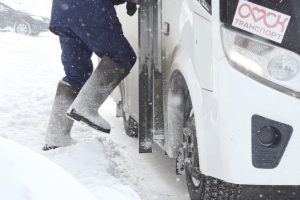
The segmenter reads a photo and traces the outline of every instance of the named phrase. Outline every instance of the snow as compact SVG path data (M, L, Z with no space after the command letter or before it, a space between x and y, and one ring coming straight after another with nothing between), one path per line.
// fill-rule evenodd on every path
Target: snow
M46 0L41 1L33 0L0 0L0 1L5 3L7 5L15 10L28 12L28 13L36 15L42 15L40 16L50 17L52 1Z
M95 199L90 193L69 174L55 164L39 154L23 146L3 138L0 138L0 157L2 162L0 164L1 171L0 188L0 199L8 200L11 199L69 199L79 200L84 199ZM103 199L109 199L109 194L107 191Z
M31 199L75 199L62 196L67 194L77 196L79 200L80 194L94 197L81 199L140 200L180 200L189 199L184 176L175 176L175 160L168 158L160 148L154 144L154 154L138 154L138 139L127 137L124 131L122 118L116 118L116 105L110 97L100 109L101 115L111 123L112 129L111 134L100 133L88 127L76 122L73 127L71 135L78 142L74 145L45 152L41 150L44 144L44 137L52 106L58 81L64 76L63 67L60 60L61 50L59 44L58 37L49 32L43 33L36 37L23 36L8 32L0 32L1 69L0 78L0 172L0 200ZM37 0L20 1L24 5L36 5L36 11L42 12L44 9L44 16L49 16L49 0L44 2L45 7ZM61 195L61 198L50 198L52 195ZM93 63L97 65L97 58L93 56ZM63 192L58 192L63 188Z

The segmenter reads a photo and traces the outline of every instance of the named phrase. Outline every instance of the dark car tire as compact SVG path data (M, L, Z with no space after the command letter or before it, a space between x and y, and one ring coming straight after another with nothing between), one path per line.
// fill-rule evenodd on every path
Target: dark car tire
M185 128L185 132L188 133L189 137L184 137L183 139L186 144L193 147L192 151L188 152L187 148L183 149L184 155L188 157L192 161L185 163L185 173L187 185L191 200L236 200L240 199L241 190L241 186L236 184L227 183L221 180L202 174L200 170L198 150L196 132L195 122L194 115L187 120Z
M37 36L41 33L39 32L33 32L29 35L33 36Z
M17 22L15 25L15 31L17 34L26 35L31 35L32 32L31 27L29 23L24 21L19 21L21 22Z
M127 135L131 137L138 137L138 122L131 117L131 116L127 114L123 111L123 118L124 128Z

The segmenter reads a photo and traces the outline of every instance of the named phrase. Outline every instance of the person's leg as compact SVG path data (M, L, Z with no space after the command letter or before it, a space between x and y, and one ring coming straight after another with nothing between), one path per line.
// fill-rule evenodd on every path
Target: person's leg
M108 133L110 132L110 124L98 114L98 110L105 100L123 79L128 75L136 60L136 56L126 38L121 34L113 32L105 31L93 28L82 30L72 28L77 35L102 59L95 71L84 86L78 96L68 110L67 115L72 119L83 122L97 130Z
M62 63L64 67L65 74L64 81L75 87L81 88L91 75L93 71L93 66L91 58L93 53L90 49L71 29L67 28L56 28L59 35L59 39L62 51L61 58Z
M93 68L91 60L92 51L69 29L65 28L57 27L56 31L57 30L59 34L59 37L62 50L62 55L61 57L64 68L66 75L58 84L55 98L47 128L45 138L45 145L43 150L47 150L63 146L67 146L73 143L73 139L71 138L70 133L74 121L65 116L68 109L78 94L80 89L86 81L90 76L92 72Z
M58 84L54 102L51 113L46 132L45 139L45 145L43 148L44 151L56 148L58 147L71 145L74 142L70 135L70 132L73 125L74 121L66 117L65 115L69 107L77 96L79 92L79 88L74 87L63 81L60 81Z
M131 70L134 65L136 61L136 55L131 46L123 34L122 30L116 29L118 30L105 30L95 27L85 27L84 29L80 27L72 27L72 29L78 36L97 56L101 58L105 55L118 64L127 70Z

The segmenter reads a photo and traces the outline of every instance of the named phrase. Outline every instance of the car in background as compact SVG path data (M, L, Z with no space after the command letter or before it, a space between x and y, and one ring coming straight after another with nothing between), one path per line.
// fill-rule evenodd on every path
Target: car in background
M39 35L39 33L48 31L49 30L49 26L50 20L49 18L32 14L19 10L13 9L11 5L8 3L1 1L0 2L0 31L12 31L22 35L28 35L35 36Z

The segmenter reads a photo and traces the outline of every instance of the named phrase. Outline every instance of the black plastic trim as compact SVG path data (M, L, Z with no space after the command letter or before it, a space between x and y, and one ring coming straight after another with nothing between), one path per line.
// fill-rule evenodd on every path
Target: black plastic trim
M261 185L242 185L242 191L241 189L240 199L243 200L299 200L300 198L300 186L281 186L267 185L269 186Z
M287 146L291 137L293 130L293 128L289 125L278 122L258 115L253 115L252 118L252 163L254 167L264 169L271 169L276 168L279 164ZM259 135L262 130L267 127L269 127L275 130L279 133L280 137L277 142L273 145L267 146L262 144L259 139Z
M236 200L300 200L300 185L253 185L235 184L231 183L209 176L203 175L205 176L203 194L201 199L206 200ZM282 178L284 179L284 175Z

